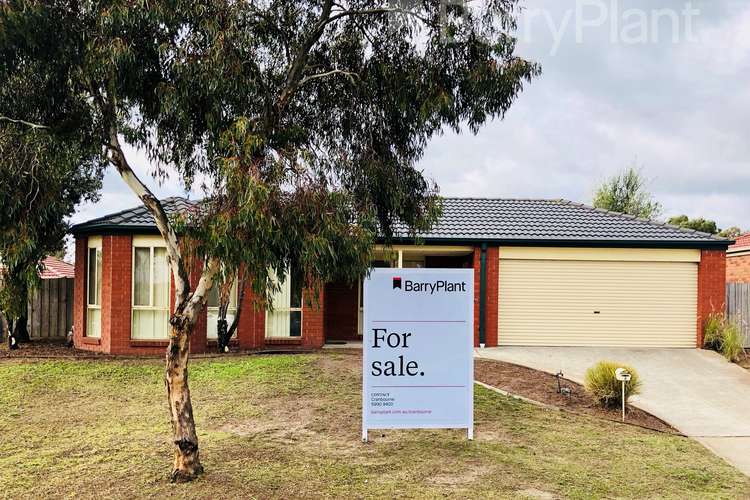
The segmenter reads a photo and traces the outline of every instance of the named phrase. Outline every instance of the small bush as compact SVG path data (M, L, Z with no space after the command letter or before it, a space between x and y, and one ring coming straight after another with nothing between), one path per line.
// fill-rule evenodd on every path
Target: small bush
M743 347L744 341L742 332L737 322L729 319L725 315L718 313L714 313L709 316L704 325L704 347L719 352L730 362L736 362L740 360L745 351Z
M622 382L616 379L615 373L617 368L625 368L631 375L631 380L625 383L625 398L626 404L630 397L640 393L641 383L640 379L636 370L629 366L624 364L610 361L601 361L587 370L584 381L584 385L587 392L599 403L604 407L609 408L619 407L622 403Z

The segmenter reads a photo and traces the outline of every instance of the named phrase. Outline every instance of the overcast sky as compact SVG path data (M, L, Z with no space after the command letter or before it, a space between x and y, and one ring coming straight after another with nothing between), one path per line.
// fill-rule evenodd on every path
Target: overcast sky
M607 177L632 164L641 167L657 200L663 204L665 217L678 214L715 219L722 228L735 225L750 230L750 2L743 0L564 0L525 0L518 32L521 55L542 63L543 75L527 86L504 119L488 124L477 134L449 134L433 139L421 164L426 174L437 181L444 196L561 198L590 203L595 186ZM138 201L111 168L105 178L103 195L99 204L79 207L74 223L137 205ZM160 186L148 176L149 167L140 153L128 150L129 157L159 196L186 193L176 180ZM196 190L190 196L202 197Z

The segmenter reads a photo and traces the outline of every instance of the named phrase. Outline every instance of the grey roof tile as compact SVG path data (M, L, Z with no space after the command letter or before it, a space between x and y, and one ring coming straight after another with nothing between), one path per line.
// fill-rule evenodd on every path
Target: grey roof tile
M512 242L532 242L539 241L575 242L662 243L729 245L731 241L707 234L604 210L565 200L528 199L456 198L443 198L443 216L430 231L419 235L428 240L450 240ZM99 229L132 231L145 230L155 231L153 219L143 205L76 225L72 229L72 233L92 233ZM177 197L163 199L163 206L169 215L194 208L199 202ZM408 233L404 226L396 224L396 237L406 237Z

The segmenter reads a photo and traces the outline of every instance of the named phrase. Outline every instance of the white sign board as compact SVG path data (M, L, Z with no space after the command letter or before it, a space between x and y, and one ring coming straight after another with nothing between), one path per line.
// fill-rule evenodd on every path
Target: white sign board
M364 283L363 372L363 440L367 440L367 429L406 428L467 428L469 439L473 439L473 269L414 269L380 268L373 270Z

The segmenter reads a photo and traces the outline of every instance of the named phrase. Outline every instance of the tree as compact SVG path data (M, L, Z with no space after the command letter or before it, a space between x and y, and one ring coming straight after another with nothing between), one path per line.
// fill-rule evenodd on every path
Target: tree
M603 182L596 191L593 203L594 207L627 214L650 220L654 220L660 215L662 207L646 189L646 180L636 168L630 167L623 172Z
M691 229L697 231L714 235L720 232L715 221L709 220L703 218L689 219L687 215L682 215L678 216L672 217L668 220L668 224L687 229Z
M28 295L39 283L38 274L43 257L62 250L65 235L69 227L67 219L73 212L77 204L85 200L94 201L101 184L102 167L98 150L81 151L82 143L71 143L63 138L56 142L45 132L17 124L5 124L0 127L0 218L0 309L1 335L7 333L10 347L28 339L26 328ZM19 89L7 88L2 93Z
M732 226L719 232L719 236L730 239L736 239L744 233L742 229L736 226Z
M155 1L136 8L121 0L90 2L16 0L5 2L0 10L0 87L11 84L24 88L19 94L6 93L0 101L3 120L46 132L53 143L67 137L91 138L154 218L165 243L175 291L165 375L175 449L172 480L190 480L202 471L188 384L188 357L191 332L219 270L231 275L244 265L255 297L264 300L292 268L303 278L313 300L322 283L337 278L355 281L368 267L376 234L390 242L397 219L413 234L430 226L440 209L436 186L414 167L429 140L447 128L476 132L487 120L504 115L527 81L539 74L539 66L515 56L514 17L517 0L496 0L471 9L435 1L414 2L408 9L384 0L358 0L354 2L266 0ZM122 143L147 151L157 176L167 176L171 166L187 186L201 176L208 199L195 211L170 220L157 198L134 173ZM189 255L200 259L200 279L193 289L188 278Z

